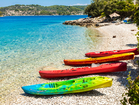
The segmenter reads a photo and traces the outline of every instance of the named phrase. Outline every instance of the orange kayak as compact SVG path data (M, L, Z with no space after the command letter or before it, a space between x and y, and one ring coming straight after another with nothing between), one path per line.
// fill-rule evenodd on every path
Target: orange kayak
M116 54L108 56L103 57L91 58L84 59L70 60L64 60L65 65L70 65L74 66L87 65L94 63L98 63L109 62L113 61L126 60L134 59L134 55L136 54L132 53L124 53L122 54Z

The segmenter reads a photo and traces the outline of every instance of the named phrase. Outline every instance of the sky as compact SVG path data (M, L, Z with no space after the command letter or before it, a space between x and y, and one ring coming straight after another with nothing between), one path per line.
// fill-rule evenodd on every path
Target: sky
M91 0L1 0L0 5L0 7L2 7L18 4L24 4L25 5L36 4L44 6L60 5L72 6L73 5L86 5L91 3Z

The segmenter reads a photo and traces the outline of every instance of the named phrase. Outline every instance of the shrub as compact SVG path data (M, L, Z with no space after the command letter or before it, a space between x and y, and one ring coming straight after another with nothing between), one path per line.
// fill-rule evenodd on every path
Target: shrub
M102 12L101 14L101 18L102 17L106 16L104 12Z
M126 91L127 89L127 92L125 93L123 93L122 97L123 95L123 100L121 100L121 103L124 105L130 104L133 105L139 105L139 76L134 80L132 80L130 75L131 73L130 71L127 79L128 81L129 86L128 84Z
M19 9L15 9L16 12L19 12Z
M139 27L139 7L135 10L134 17L134 21Z
M0 10L0 16L3 14Z
M139 7L138 7L135 12L133 16L134 21L137 25L138 27L139 25ZM136 34L138 42L137 46L139 49L139 31L136 33ZM139 26L138 29L139 30Z
M44 10L43 9L40 13L40 15L52 15L52 13L48 11Z

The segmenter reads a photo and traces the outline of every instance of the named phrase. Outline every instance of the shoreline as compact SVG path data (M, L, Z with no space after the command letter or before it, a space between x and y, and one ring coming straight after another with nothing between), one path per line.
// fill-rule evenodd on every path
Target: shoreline
M113 84L111 87L105 88L97 89L87 92L83 93L71 94L64 95L44 96L33 96L24 94L24 93L19 86L19 91L12 94L11 92L11 94L13 98L12 100L8 100L5 104L6 105L14 105L12 104L18 105L16 104L25 105L25 104L29 105L33 104L34 105L40 105L38 104L45 105L53 105L51 104L57 105L61 104L66 105L68 104L73 105L79 104L84 105L92 105L92 103L95 105L111 105L111 103L115 104L116 105L120 105L120 100L122 99L122 95L125 90L127 83L128 83L126 79L129 71L132 70L131 75L133 78L137 76L135 75L138 75L136 68L137 70L137 68L134 63L134 62L136 58L133 60L123 61L128 63L127 71L123 72L107 73L103 74L99 74L85 75L88 76L98 76L96 75L102 76L106 76L112 78L113 78ZM113 50L128 49L136 47L137 43L137 39L135 35L138 30L135 24L119 24L121 25L110 24L112 25L95 28L97 30L102 34L101 37L97 37L100 38L102 38L102 42L97 46L96 51ZM54 81L53 80L37 79L37 83L42 83L48 81ZM63 78L65 79L58 79L59 80L63 80L68 78ZM116 36L116 38L113 38L113 36ZM55 81L57 81L57 79L55 79L54 80ZM131 31L131 30L135 30L136 31ZM139 55L135 56L138 57L139 57ZM81 76L79 77L83 77L85 76Z
M22 17L27 16L88 16L86 15L13 15L9 16L8 15L4 16L0 16L1 17L11 17L16 16L14 17L18 16L16 17L20 16L24 16Z

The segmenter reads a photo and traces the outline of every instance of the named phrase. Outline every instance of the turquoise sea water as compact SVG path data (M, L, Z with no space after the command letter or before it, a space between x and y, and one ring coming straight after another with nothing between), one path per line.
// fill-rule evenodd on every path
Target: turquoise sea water
M97 34L97 32L87 29L89 28L84 27L67 25L63 25L62 23L67 20L73 20L88 17L85 15L82 16L20 16L4 17L0 17L0 98L4 98L9 95L12 91L17 90L21 88L21 86L27 85L30 83L34 83L30 81L32 81L39 76L37 67L38 68L43 66L48 67L53 67L59 69L66 68L63 64L63 59L70 59L83 58L85 53L89 51L93 51L93 47L95 46L95 39L91 40L90 36Z

